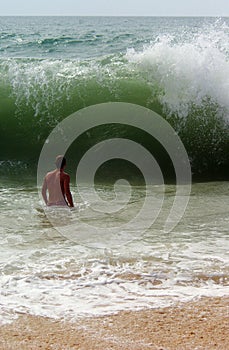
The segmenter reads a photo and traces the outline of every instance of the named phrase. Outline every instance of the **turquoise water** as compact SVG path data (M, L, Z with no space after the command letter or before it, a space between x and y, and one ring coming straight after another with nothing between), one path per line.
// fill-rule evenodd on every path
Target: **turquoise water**
M133 48L140 51L147 45L159 41L159 38L164 36L172 40L174 44L179 43L183 44L192 41L195 36L199 36L201 33L209 37L209 30L221 32L221 34L228 35L228 18L217 19L215 18L198 18L193 17L189 18L175 17L168 18L164 17L1 17L1 57L33 58L79 59L83 60L99 58L110 55L125 54L127 49ZM225 49L225 42L221 48Z
M229 184L228 180L229 108L228 18L166 18L30 17L0 17L0 246L1 322L10 322L22 313L74 320L79 316L112 313L118 310L165 306L206 296L222 296L228 294L228 232ZM166 152L146 133L141 130L112 124L90 130L79 137L68 151L68 169L71 174L71 186L76 209L55 210L49 214L58 220L55 229L46 216L36 183L37 161L43 145L50 132L67 116L85 107L105 102L129 102L146 107L158 113L171 124L183 142L189 156L194 180L187 208L182 218L170 233L164 232L164 225L176 194L173 168ZM121 137L138 142L157 159L165 178L169 179L165 186L158 184L150 186L152 205L143 216L139 215L137 226L125 231L122 227L140 212L145 200L146 189L137 169L118 160L99 169L96 191L103 202L98 201L87 184L82 187L88 201L80 199L75 182L75 166L87 150L99 141ZM139 228L155 213L157 200L163 198L163 205L155 222L144 232ZM126 178L132 185L113 183L119 178ZM70 222L78 223L73 230L63 231ZM110 236L111 227L121 228L117 234ZM114 205L114 198L120 210L108 212Z

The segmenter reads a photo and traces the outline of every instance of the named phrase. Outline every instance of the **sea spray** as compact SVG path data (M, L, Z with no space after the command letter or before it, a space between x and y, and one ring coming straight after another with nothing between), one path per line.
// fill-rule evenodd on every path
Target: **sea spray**
M215 37L216 33L214 32L206 38L202 33L198 37L194 37L191 42L185 43L174 43L174 38L170 36L158 37L156 41L145 47L143 51L137 52L133 49L128 50L126 56L129 62L133 63L135 70L139 72L145 79L152 88L152 94L155 94L155 85L159 91L158 98L167 114L175 114L181 117L187 117L194 106L199 107L206 103L211 103L219 105L219 113L220 117L223 109L225 113L224 117L229 122L229 93L228 95L229 77L228 48L219 47ZM220 31L217 35L221 35Z

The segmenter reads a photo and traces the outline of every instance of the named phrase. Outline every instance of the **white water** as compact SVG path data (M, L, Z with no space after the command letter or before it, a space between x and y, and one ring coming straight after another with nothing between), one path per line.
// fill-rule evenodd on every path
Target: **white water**
M185 301L202 296L221 296L229 293L228 247L228 233L229 183L216 183L194 184L187 211L183 219L171 233L165 234L162 229L165 216L173 201L174 187L167 185L163 210L151 229L144 234L139 234L138 239L130 240L123 245L102 244L99 228L104 221L107 225L116 225L124 220L122 214L114 216L104 216L104 220L89 209L92 204L95 208L97 203L90 203L90 207L81 203L79 207L84 219L87 218L88 223L97 228L98 238L98 248L88 246L88 239L81 235L77 243L67 239L52 227L40 208L36 187L1 186L0 234L1 274L0 278L1 288L0 302L1 310L0 322L9 322L22 313L74 320L82 315L97 315L116 312L125 309L137 309L145 307L157 307L170 305L177 301ZM133 201L126 207L125 221L139 210L144 192L144 188L136 187L133 193ZM112 188L106 187L100 189L107 198L112 197Z
M129 62L134 64L135 69L145 76L152 89L152 96L160 90L159 100L169 113L175 113L182 117L187 117L193 106L200 107L210 102L219 106L226 111L226 118L229 122L229 63L228 59L229 47L229 41L228 39L229 29L228 25L217 22L213 25L204 27L191 38L187 41L177 41L177 34L160 36L149 45L146 45L144 49L140 51L133 49L128 50L126 56Z

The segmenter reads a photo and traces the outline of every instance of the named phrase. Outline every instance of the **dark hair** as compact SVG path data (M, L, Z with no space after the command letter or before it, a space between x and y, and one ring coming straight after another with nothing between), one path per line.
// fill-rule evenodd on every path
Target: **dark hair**
M58 169L62 169L66 164L66 158L62 155L60 155L56 157L56 161L55 162L56 166Z

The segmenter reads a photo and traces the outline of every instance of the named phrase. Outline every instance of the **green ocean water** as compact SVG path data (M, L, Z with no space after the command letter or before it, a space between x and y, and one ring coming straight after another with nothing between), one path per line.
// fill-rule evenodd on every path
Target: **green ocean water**
M195 300L203 296L228 296L228 264L229 184L228 180L229 152L229 97L228 93L229 79L229 19L225 18L83 17L0 17L0 256L0 307L0 322L10 322L22 313L74 320L78 317L106 314L125 309L154 308L171 305L179 301ZM67 151L67 169L71 175L71 188L75 205L73 210L63 209L46 212L40 196L40 187L36 185L37 162L44 143L49 141L49 134L65 118L83 108L107 102L125 102L145 107L157 113L174 128L174 135L180 136L189 157L193 179L191 192L179 192L182 188L176 185L174 167L166 149L144 130L115 123L89 129L76 140ZM148 191L140 170L134 165L119 159L109 160L98 169L95 188L82 184L82 193L86 199L80 197L75 179L76 166L86 152L99 142L120 138L135 141L152 154L158 163L166 183L150 184ZM180 205L172 220L177 223L170 232L164 232L164 226L177 195ZM189 201L183 216L179 219L179 212L184 202L184 193ZM159 213L146 230L142 229L157 213L159 207ZM135 226L127 224L137 217ZM143 212L146 196L149 204ZM124 178L130 183L115 182Z
M127 102L144 106L158 113L170 123L181 138L188 153L194 176L199 179L227 179L229 141L228 118L228 18L140 18L54 17L1 17L0 26L1 31L0 44L0 126L0 148L1 174L12 174L21 169L30 169L34 175L41 148L52 129L67 116L85 107L105 102ZM107 138L123 136L140 142L152 152L153 141L141 134L139 130L131 131L124 128L108 127L105 131L101 129L94 130L89 136L85 133L72 149L76 162L83 156L79 149L85 150L103 139L105 134ZM162 161L165 155L155 154Z

